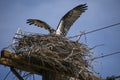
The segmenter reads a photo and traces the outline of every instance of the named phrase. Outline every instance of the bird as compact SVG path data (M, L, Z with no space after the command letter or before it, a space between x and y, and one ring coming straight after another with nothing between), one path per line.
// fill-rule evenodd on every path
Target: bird
M69 11L61 18L56 30L51 27L50 25L45 22L41 20L35 19L27 19L27 23L30 25L34 25L45 29L49 31L50 34L60 35L65 37L67 34L69 30L73 24L81 15L83 13L86 11L88 6L85 4L81 4L75 7Z

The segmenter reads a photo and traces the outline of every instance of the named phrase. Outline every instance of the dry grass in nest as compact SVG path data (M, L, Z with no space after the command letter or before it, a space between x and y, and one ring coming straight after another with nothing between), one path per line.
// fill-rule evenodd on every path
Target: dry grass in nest
M33 56L40 60L41 65L48 68L48 69L53 71L57 73L62 73L62 75L67 75L71 77L71 76L73 77L80 78L80 76L85 77L89 77L91 74L88 69L89 64L87 60L84 58L89 55L90 55L90 53L89 49L86 44L76 42L68 39L64 37L60 36L52 35L47 35L33 34L30 34L26 35L22 35L22 38L16 38L16 39L18 42L16 46L15 47L15 53L22 56L26 56L30 57ZM31 58L30 58L31 60L33 59ZM35 58L34 61L36 60ZM39 64L38 61L37 63Z

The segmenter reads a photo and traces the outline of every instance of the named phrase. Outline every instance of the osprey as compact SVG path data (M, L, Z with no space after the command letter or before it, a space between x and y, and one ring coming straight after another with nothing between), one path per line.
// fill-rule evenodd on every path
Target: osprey
M88 9L87 8L86 4L81 4L83 5L79 5L74 8L66 13L61 19L56 30L54 29L49 25L45 22L37 19L28 19L27 22L29 25L35 24L34 25L39 27L44 28L50 32L50 34L53 34L65 36L67 35L67 33L72 25L80 16L83 12L86 12L84 11Z

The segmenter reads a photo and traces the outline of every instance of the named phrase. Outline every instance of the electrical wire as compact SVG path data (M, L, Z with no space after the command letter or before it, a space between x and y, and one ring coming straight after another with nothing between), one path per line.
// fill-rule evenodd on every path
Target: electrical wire
M115 23L117 24L114 24L100 28L90 31L77 35L70 37L67 38L69 39L77 37L88 34L102 30L112 27L117 27L115 26L120 25L120 23Z
M9 71L6 75L4 79L2 80L6 80L11 71Z
M93 59L89 59L93 61L94 60L106 57L113 55L118 54L120 53L120 51L119 51L109 54L104 55L92 58Z

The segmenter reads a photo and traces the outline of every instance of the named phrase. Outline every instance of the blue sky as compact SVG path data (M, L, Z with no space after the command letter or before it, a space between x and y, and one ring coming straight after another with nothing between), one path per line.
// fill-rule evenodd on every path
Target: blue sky
M77 5L87 3L88 7L88 9L74 24L71 28L67 36L73 36L79 34L80 31L89 31L106 26L116 23L120 22L120 0L11 0L13 1L7 0L0 0L0 50L5 47L12 43L13 37L18 27L21 27L23 31L39 33L47 34L48 33L46 30L38 28L33 26L28 26L30 25L26 24L26 19L33 18L42 20L46 22L50 25L55 29L56 29L59 22L62 16L71 9ZM93 56L99 56L102 54L108 54L113 52L120 51L120 25L115 27L104 30L90 34L86 35L87 39L87 42L85 42L84 37L82 37L82 41L90 47L101 44L104 44L104 46L102 46L95 48L95 49L91 51L94 52ZM112 75L120 75L120 63L119 65L120 58L120 54L118 54L116 55L110 56L105 58L99 59L93 62L95 71L100 73L101 76L104 77ZM5 75L8 69L4 68L0 65L0 73L2 72L3 75ZM1 71L4 69L6 72Z

